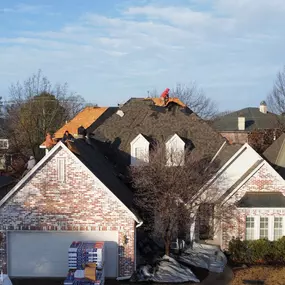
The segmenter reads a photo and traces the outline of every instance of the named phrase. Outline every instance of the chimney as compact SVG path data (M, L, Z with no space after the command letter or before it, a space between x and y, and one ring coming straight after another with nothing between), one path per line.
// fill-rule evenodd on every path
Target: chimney
M238 119L238 130L245 130L245 118L243 114L239 114Z
M268 112L267 109L267 105L265 101L262 101L260 104L259 108L260 112L266 114Z

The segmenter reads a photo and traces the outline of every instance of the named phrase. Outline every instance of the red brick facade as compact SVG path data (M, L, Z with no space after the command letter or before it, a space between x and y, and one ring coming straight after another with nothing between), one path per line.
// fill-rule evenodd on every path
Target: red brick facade
M32 231L36 230L51 231L118 231L119 265L119 276L128 276L132 274L135 264L135 223L134 218L130 213L104 185L87 170L83 164L79 161L66 149L59 148L45 164L39 169L35 173L0 209L0 264L3 264L5 272L7 271L6 237L9 230L26 231ZM58 182L58 157L63 159L65 163L65 182Z
M279 175L268 163L264 163L261 167L250 179L246 181L244 185L226 202L231 205L238 201L248 192L281 192L285 195L285 183ZM236 207L232 220L227 223L222 225L222 248L227 248L229 242L233 237L237 238L238 237L244 239L245 235L246 217L249 216L258 216L267 217L274 216L276 217L285 216L285 209L261 209L263 208L257 209L251 208L245 209L237 209Z

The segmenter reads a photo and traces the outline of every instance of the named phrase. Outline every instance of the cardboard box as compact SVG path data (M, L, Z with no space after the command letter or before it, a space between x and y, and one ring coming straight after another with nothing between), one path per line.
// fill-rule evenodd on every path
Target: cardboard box
M85 269L84 276L85 274L85 278L90 279L88 280L96 281L96 265L94 269L94 267L88 267L88 265Z

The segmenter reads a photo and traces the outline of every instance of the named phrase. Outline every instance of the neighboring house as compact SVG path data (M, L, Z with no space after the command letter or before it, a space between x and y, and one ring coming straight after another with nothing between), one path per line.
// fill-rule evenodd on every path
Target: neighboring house
M211 240L207 242L221 245L224 249L228 247L228 243L232 238L251 239L267 238L271 240L277 239L285 235L285 183L283 179L264 158L263 158L249 145L245 143L236 153L219 171L208 184L208 191L218 185L220 192L220 197L218 198L216 207L222 207L227 205L233 209L232 217L219 223L218 229Z
M284 128L285 120L285 116L279 116L273 113L268 112L266 103L263 100L260 104L259 108L250 107L246 108L230 113L218 118L213 121L212 126L224 137L231 143L237 143L241 144L248 143L252 146L261 154L268 146L272 144L275 139L281 134L281 130Z
M140 226L142 223L132 209L133 198L132 193L116 175L113 168L92 143L92 139L87 140L79 138L65 145L60 142L14 187L4 196L0 202L0 264L11 277L64 277L68 271L67 254L69 245L75 240L87 241L91 240L106 241L106 254L105 273L106 277L123 277L132 275L136 265L136 227Z

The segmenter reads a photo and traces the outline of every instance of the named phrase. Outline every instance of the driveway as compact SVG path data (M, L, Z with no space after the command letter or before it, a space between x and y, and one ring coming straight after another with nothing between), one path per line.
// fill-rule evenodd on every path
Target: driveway
M207 285L229 285L230 282L233 277L233 273L231 269L227 266L224 271L223 273L211 273L213 272L208 273L207 271L203 269L198 270L200 269L193 270L193 271L200 280L204 280L200 283L188 283L188 285L192 284ZM13 279L11 280L13 284L14 285L62 285L65 279L61 278L43 278L41 279ZM143 283L137 283L119 282L113 279L107 279L105 283L107 285L125 285L129 284L136 285L142 285Z

